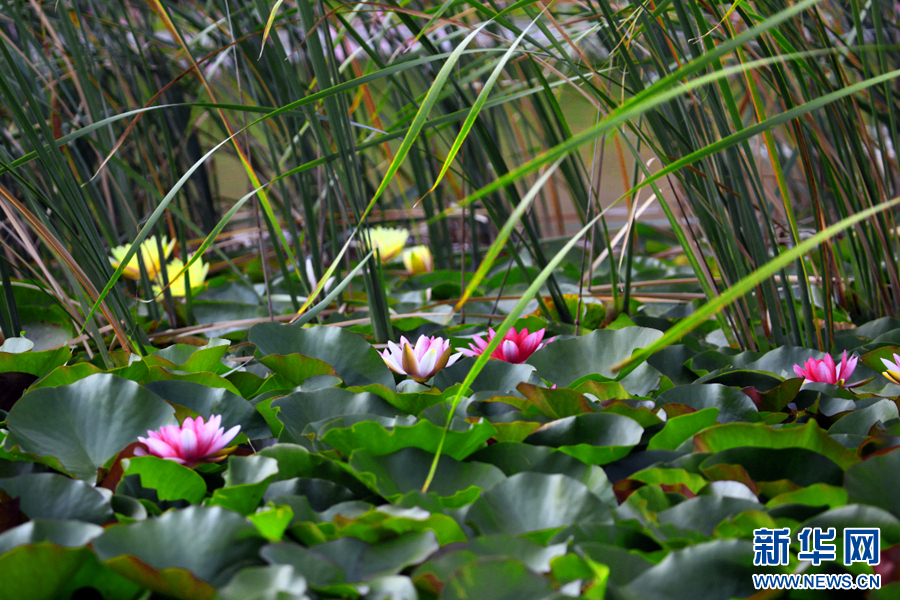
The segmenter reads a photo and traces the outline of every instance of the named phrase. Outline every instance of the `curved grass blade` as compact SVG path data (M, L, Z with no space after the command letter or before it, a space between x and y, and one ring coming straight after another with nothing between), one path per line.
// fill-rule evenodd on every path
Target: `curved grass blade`
M505 335L524 311L528 303L539 291L541 287L575 244L584 235L601 219L602 215L598 215L576 234L567 243L548 263L524 293L512 310L496 330L494 337L473 365L452 402L439 444L428 475L421 491L426 492L435 474L442 450L455 410L477 376L487 363L491 355L502 341Z
M807 252L815 249L818 245L851 226L879 213L900 205L900 197L891 201L870 208L848 217L830 226L791 249L782 253L730 287L719 296L698 308L691 316L682 320L665 332L661 338L646 348L637 351L629 358L612 367L614 372L634 363L644 361L653 354L677 340L701 324L705 320L755 288L762 281L774 275Z

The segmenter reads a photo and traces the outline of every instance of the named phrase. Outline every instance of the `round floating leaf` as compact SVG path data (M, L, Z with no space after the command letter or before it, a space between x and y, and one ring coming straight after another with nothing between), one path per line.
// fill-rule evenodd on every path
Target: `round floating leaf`
M94 524L71 520L54 520L36 519L13 528L0 535L0 556L16 547L23 545L33 545L42 542L49 542L58 546L75 548L85 545L104 532L103 528Z
M208 372L216 374L221 374L231 369L220 361L227 354L229 347L229 341L222 339L215 339L206 347L200 347L184 344L175 344L144 357L144 361L151 367L156 366L166 367L189 373Z
M503 533L520 534L548 530L552 530L551 535L557 530L575 523L596 522L611 522L612 518L609 510L598 497L593 494L586 485L567 476L525 472L514 475L485 492L471 507L466 518L484 535Z
M844 485L850 502L865 504L878 507L888 511L900 519L900 479L897 475L900 471L900 447L881 455L871 456L866 460L850 467L846 470Z
M271 437L272 433L262 416L249 401L224 388L215 388L188 381L161 380L148 383L145 388L169 402L186 408L199 414L207 420L213 415L222 415L221 425L226 431L236 425L241 425L241 432L251 439L259 439Z
M441 593L440 600L470 600L474 598L481 600L543 600L553 595L554 591L547 579L531 571L522 562L507 558L491 557L478 560L462 567L446 584Z
M227 585L218 592L222 600L305 600L307 588L306 579L290 565L270 565L244 568Z
M173 421L174 409L162 399L134 382L107 374L96 374L62 387L37 389L25 394L11 410L7 420L9 432L4 445L8 450L17 445L22 451L39 456L55 457L69 473L92 483L97 479L97 470L138 437Z
M602 465L612 462L627 455L632 448L639 443L644 430L635 420L620 415L603 412L569 417L546 424L525 439L525 443L559 448L564 452L576 457L586 463Z
M525 364L515 364L497 360L489 360L470 386L472 393L483 391L494 391L505 392L516 389L519 384L530 380L535 367ZM459 361L450 367L442 370L434 377L434 387L441 390L445 390L464 381L475 362L476 358L468 357Z
M323 361L332 367L348 386L363 386L371 384L381 384L395 390L394 377L377 351L362 337L338 327L314 327L309 329L276 323L261 323L250 329L249 341L254 344L262 355L282 355L299 354Z
M366 600L419 600L419 595L414 584L410 578L402 575L381 577L373 580L368 583L369 591L366 595Z
M278 461L273 458L257 454L250 456L230 456L228 460L228 468L224 474L225 486L215 490L212 497L207 501L207 505L219 505L245 515L255 511L259 504L269 484L278 475Z
M702 430L715 425L719 411L718 407L709 407L698 411L669 418L662 430L657 433L650 439L647 449L652 450L660 449L667 450L674 450L697 433Z
M780 347L766 353L755 361L744 364L743 369L769 372L787 379L796 377L793 368L796 363L802 367L809 358L821 359L825 357L825 353L800 347Z
M295 478L271 483L262 499L266 501L282 496L288 496L292 495L305 497L313 510L322 512L340 503L352 501L358 499L357 495L347 488L328 480L318 479Z
M595 542L586 542L576 545L578 553L610 568L610 581L621 586L628 584L655 564L637 553L631 552L623 548Z
M73 590L68 590L68 584L93 557L89 549L83 548L78 549L64 548L50 544L39 544L34 546L20 546L0 557L0 577L3 583L0 587L0 600L45 600L51 598L67 598Z
M375 478L376 485L380 494L391 501L408 492L421 489L426 479L433 459L433 455L417 448L406 448L390 455L374 456L363 450L355 451L350 458L350 466L358 472L372 474ZM441 496L450 498L458 496L453 505L467 504L475 499L481 491L488 489L505 478L504 472L492 465L475 462L459 462L444 454L440 459L435 476L428 490Z
M797 490L786 492L771 499L766 504L767 508L774 508L778 506L790 504L801 504L811 506L826 506L831 509L846 505L848 500L848 493L841 487L832 486L825 484L816 484Z
M660 330L638 327L626 327L615 331L609 330L596 330L587 335L570 339L554 341L532 355L526 362L536 368L539 376L555 383L560 387L567 387L578 379L589 375L598 374L607 380L621 380L639 365L635 364L616 373L611 370L613 366L629 358L636 349L647 347L664 335Z
M295 385L301 385L307 378L325 375L338 376L331 365L321 360L298 354L291 354L286 356L275 354L260 357L259 362Z
M518 389L540 412L549 417L556 419L594 412L594 410L587 401L583 394L572 390L564 389L553 390L525 383L520 383Z
M700 469L707 473L717 465L741 465L754 482L772 482L786 479L801 487L818 483L824 483L832 485L840 485L843 480L843 471L840 466L822 454L803 448L793 448L779 449L752 447L727 449L709 457L701 463Z
M102 536L94 540L93 546L99 558L106 561L127 555L160 570L171 568L183 569L214 586L223 585L239 568L259 564L258 551L265 543L254 525L238 514L219 507L205 507L193 506L182 510L171 510L157 518L125 525L115 525L107 529ZM118 572L120 563L109 563Z
M698 531L708 536L712 536L717 525L722 521L748 510L761 510L765 507L760 503L742 499L718 496L699 496L682 502L657 514L659 524L670 524L680 529L688 529Z
M145 456L121 460L124 475L139 475L141 480L141 487L156 490L158 498L163 501L185 500L193 504L199 503L207 493L207 486L202 477L194 470L170 460L166 460L153 456Z
M710 428L694 436L694 443L698 451L715 453L733 448L750 446L775 449L790 448L804 448L822 454L844 469L860 460L853 451L842 446L819 427L815 420L810 419L805 425L776 429L763 424L733 423Z
M10 372L27 373L39 377L66 363L73 356L67 345L57 349L40 351L10 350L0 347L0 373ZM24 338L8 338L3 347L12 341L18 342ZM23 340L29 344L29 340Z
M454 395L455 391L446 390L442 393L439 389L431 388L418 392L401 393L379 384L375 384L354 389L354 391L370 392L380 397L393 406L406 414L417 415L428 408L448 399Z
M441 427L427 420L421 420L410 426L395 426L388 430L380 423L373 421L363 421L348 427L339 427L329 428L322 436L322 441L346 455L358 449L363 449L373 455L391 454L404 448L412 447L421 449L433 454L440 444L443 431ZM496 434L496 430L486 419L474 425L465 424L466 428L462 431L451 429L447 432L441 452L457 460L464 459Z
M830 435L843 433L867 436L872 426L879 422L883 423L900 417L897 406L893 400L881 399L867 406L858 408L842 417L828 429Z
M270 545L263 549L262 556L271 563L293 565L299 572L306 573L313 588L345 582L358 582L396 574L407 567L422 562L439 548L435 533L429 530L419 532L408 532L386 541L371 543L352 537L344 537L317 545L310 549L294 544L285 543ZM335 571L334 566L338 566L339 572Z
M756 593L753 583L752 574L757 573L772 572L772 568L753 566L753 547L751 541L732 539L702 543L671 552L658 564L650 568L624 588L635 597L644 600L728 600L734 598L748 598Z
M739 390L719 384L691 384L693 385L680 386L667 391L660 395L657 402L659 406L672 403L687 405L698 410L713 407L719 408L718 421L722 423L728 423L736 421L749 421L754 422L760 420L758 410L752 400L745 394Z
M113 511L107 499L98 491L83 481L73 480L58 474L48 473L35 473L0 480L0 488L13 498L20 498L20 510L32 519L45 519L78 520L100 525L114 521Z
M882 547L886 547L900 542L900 520L889 512L877 507L855 504L851 504L823 512L804 522L803 527L820 527L824 529L835 527L837 531L836 542L842 549L843 535L843 530L848 527L875 527L881 529L881 539ZM842 556L842 552L838 552L838 557Z
M275 399L270 406L279 409L278 418L285 426L281 439L288 442L295 441L304 437L304 430L308 424L335 417L347 415L366 414L394 417L401 416L405 414L375 394L366 392L356 394L345 389L335 388L326 388L309 392L297 392Z
M486 557L502 557L514 559L523 563L534 573L548 573L551 569L551 560L566 554L567 544L563 543L544 546L524 537L501 534L477 537L470 542L456 545L443 551L417 568L413 573L413 578L420 585L437 591L435 581L445 585L460 567Z

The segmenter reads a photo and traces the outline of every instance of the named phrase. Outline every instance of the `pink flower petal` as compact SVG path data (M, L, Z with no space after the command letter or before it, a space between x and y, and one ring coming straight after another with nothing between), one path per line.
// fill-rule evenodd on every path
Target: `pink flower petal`
M510 340L504 340L501 345L504 360L511 363L520 363L520 353L519 346L514 342Z

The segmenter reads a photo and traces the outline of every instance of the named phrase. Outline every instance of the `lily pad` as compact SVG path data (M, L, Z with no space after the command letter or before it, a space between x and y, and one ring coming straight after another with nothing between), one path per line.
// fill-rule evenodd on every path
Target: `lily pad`
M20 510L33 519L48 519L75 520L102 525L115 520L111 506L103 495L85 482L70 479L61 475L50 473L35 473L0 480L0 488L13 498L20 498Z
M96 481L98 469L139 437L174 420L174 409L159 397L132 381L106 374L96 374L63 387L38 389L27 393L15 404L8 417L9 434L4 443L6 450L17 446L23 451L40 457L49 456L57 459L68 472L91 483Z
M250 402L226 389L209 387L197 383L185 381L160 380L149 383L144 387L172 404L179 405L197 413L206 420L217 414L222 416L221 426L226 430L236 425L241 425L241 432L250 439L259 439L271 437L272 433L265 420Z
M482 535L500 534L504 533L516 535L537 532L546 532L544 539L548 539L559 530L572 524L593 522L612 523L612 517L610 511L597 496L592 493L586 485L567 476L558 474L552 475L525 472L514 475L485 492L471 507L466 517Z
M157 518L125 525L115 525L107 529L103 535L93 541L93 547L100 559L108 562L123 556L132 557L158 570L173 568L183 569L213 586L223 585L241 568L261 563L257 553L265 543L254 525L238 514L219 507L193 506L182 510L172 510ZM111 567L119 571L120 563L112 562Z
M283 355L298 354L314 358L331 365L336 373L349 386L364 386L372 384L381 384L391 389L395 388L393 376L378 353L364 338L338 327L314 327L306 330L300 327L275 323L260 323L250 329L249 339L257 348L262 355Z
M532 355L526 362L537 369L539 376L564 387L588 375L598 374L607 380L621 380L631 372L637 365L615 372L611 368L630 357L635 350L648 346L664 335L660 330L638 327L626 327L617 331L603 330L596 330L587 335L571 339L554 341Z
M350 466L358 472L373 475L378 492L388 500L395 501L399 497L411 491L421 489L428 475L434 455L417 448L406 448L388 455L374 456L363 450L356 450L350 457ZM467 504L477 498L478 494L505 479L503 472L493 465L475 462L459 462L448 456L441 456L434 478L428 490L441 496L450 498L458 497L454 505Z
M644 430L636 421L627 417L610 413L593 413L556 420L543 426L526 438L525 443L554 447L589 464L603 465L614 461L627 455L633 447L639 443Z

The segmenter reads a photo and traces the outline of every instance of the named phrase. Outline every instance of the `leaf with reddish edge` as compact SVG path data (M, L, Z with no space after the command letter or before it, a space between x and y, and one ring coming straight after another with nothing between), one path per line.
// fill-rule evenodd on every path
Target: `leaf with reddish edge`
M320 375L338 376L333 367L324 361L299 354L282 355L278 354L272 354L259 358L259 362L295 385L301 385L307 378Z
M187 570L179 568L169 568L158 570L134 556L128 555L123 555L105 561L105 564L118 574L157 593L185 600L214 600L216 593L216 589Z
M523 382L518 385L517 389L543 414L555 419L595 412L581 393L567 389L559 389L553 390Z
M762 424L738 423L729 423L710 428L696 435L694 441L696 450L702 452L718 452L737 447L752 446L777 449L786 448L805 448L819 453L827 457L844 469L860 461L854 451L841 445L820 428L813 419L801 426L776 429Z

